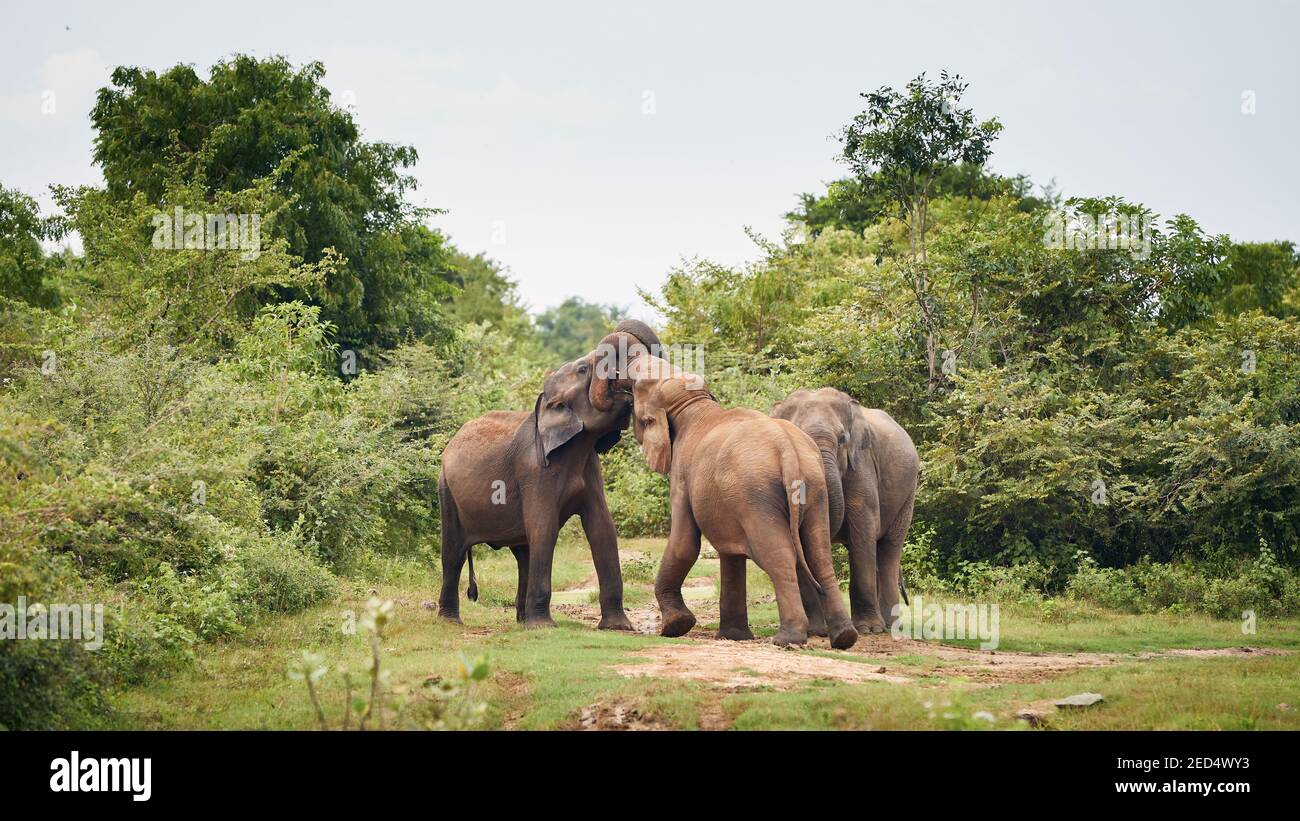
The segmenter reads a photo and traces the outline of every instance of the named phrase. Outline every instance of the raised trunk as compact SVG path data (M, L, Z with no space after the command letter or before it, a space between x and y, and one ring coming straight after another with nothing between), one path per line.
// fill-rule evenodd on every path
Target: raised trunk
M608 412L613 406L613 397L616 392L630 390L630 385L626 379L627 358L636 345L656 355L661 351L661 343L654 331L645 324L635 320L622 320L614 330L599 342L596 351L596 373L593 374L589 390L589 397L593 407L602 412Z

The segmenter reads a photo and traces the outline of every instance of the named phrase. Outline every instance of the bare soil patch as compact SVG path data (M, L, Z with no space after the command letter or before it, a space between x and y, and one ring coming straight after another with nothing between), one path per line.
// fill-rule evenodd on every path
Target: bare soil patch
M576 720L569 725L566 729L585 730L665 730L674 728L650 716L642 715L636 706L624 701L614 700L600 702L584 707Z
M819 678L852 683L877 681L924 686L955 683L978 687L1046 681L1082 668L1106 666L1127 661L1166 657L1273 655L1283 651L1247 647L1202 649L1181 649L1140 654L1108 653L1043 654L991 651L948 646L910 639L897 640L886 634L862 636L853 648L843 653L863 660L830 657L815 651L832 651L825 638L813 637L805 648L779 648L766 641L736 642L714 639L698 627L682 642L639 651L635 657L646 662L615 666L617 673L631 677L660 677L691 681L726 690L765 689L798 689Z
M730 690L762 688L789 689L805 685L812 680L823 679L851 682L880 681L907 683L911 679L881 672L872 665L821 656L805 652L785 650L765 642L702 641L704 642L666 645L637 652L636 657L647 662L615 666L616 672L629 677L660 677L692 681Z
M811 637L805 648L778 648L766 640L735 642L716 639L713 630L701 626L717 622L719 615L716 589L709 577L690 579L682 590L698 622L682 641L640 651L634 657L646 661L615 666L617 673L630 677L658 677L697 682L719 690L798 689L819 678L852 683L882 681L918 686L953 685L980 687L1048 681L1079 669L1161 657L1223 657L1278 654L1286 651L1246 647L1177 649L1146 653L1024 653L951 646L909 638L895 639L889 634L862 635L849 651L833 651L825 637ZM627 610L628 617L642 635L657 635L660 626L658 605L651 601L644 606ZM555 604L556 611L594 627L600 620L599 607L588 603ZM838 655L830 658L815 651Z

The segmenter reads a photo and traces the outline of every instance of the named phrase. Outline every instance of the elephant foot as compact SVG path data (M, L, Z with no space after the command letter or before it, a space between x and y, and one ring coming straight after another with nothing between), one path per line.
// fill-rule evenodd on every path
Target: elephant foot
M815 636L824 637L828 636L828 630L826 624L824 623L810 624L806 632L811 636Z
M688 610L664 612L660 635L666 637L678 637L684 635L690 631L696 623L696 617Z
M853 625L858 634L864 635L869 634L877 634L887 632L883 620L877 617L875 618L854 620Z
M556 622L548 615L543 617L534 617L526 618L524 622L525 629L540 629L557 628Z
M735 641L751 641L756 638L748 626L723 626L716 632L716 638Z
M806 630L797 630L785 627L781 627L777 633L773 638L773 644L783 647L790 645L803 645L807 643L808 635Z
M636 632L636 628L630 621L624 612L620 611L618 613L607 616L602 616L601 620L598 625L598 629L605 630L618 630L623 631Z
M439 609L438 614L439 620L455 624L462 625L463 621L457 612L450 612Z
M855 644L858 637L858 632L850 622L845 622L830 630L830 643L832 648L842 650L849 649Z

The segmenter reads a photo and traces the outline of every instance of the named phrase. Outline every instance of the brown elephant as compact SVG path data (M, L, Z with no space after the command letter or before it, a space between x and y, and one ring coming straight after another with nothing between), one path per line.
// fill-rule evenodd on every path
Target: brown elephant
M595 353L568 363L547 376L532 412L494 411L464 424L446 445L439 481L442 529L442 581L439 616L460 623L458 587L461 570L467 556L470 564L469 599L478 599L471 547L482 542L496 548L509 545L517 561L516 618L528 627L555 626L550 614L552 557L559 530L575 513L579 516L589 543L599 582L602 629L634 630L624 611L616 531L606 501L598 455L612 448L629 421L630 397L605 391L606 380L597 378ZM625 319L616 329L648 344L658 345L658 339L645 324Z
M828 513L833 540L848 547L850 570L850 603L854 625L860 633L883 632L895 618L902 584L900 574L901 551L912 520L919 467L918 453L908 433L883 410L865 408L845 393L829 387L817 390L796 390L773 408L772 417L791 421L812 438L819 450L829 496ZM817 610L818 596L810 585L801 590L814 634L825 628L823 615Z
M627 334L614 333L601 344L614 352L616 377L607 385L610 392L634 391L633 429L651 468L670 477L671 531L654 586L662 618L661 635L685 635L697 622L682 597L681 586L699 554L702 533L718 551L721 567L719 637L740 640L754 639L748 625L745 583L747 558L751 558L773 579L781 625L773 641L779 645L806 643L808 622L798 586L802 577L817 593L834 648L852 647L857 637L836 581L831 560L825 479L815 444L793 425L750 409L724 409L712 396L700 377L677 368L640 348Z

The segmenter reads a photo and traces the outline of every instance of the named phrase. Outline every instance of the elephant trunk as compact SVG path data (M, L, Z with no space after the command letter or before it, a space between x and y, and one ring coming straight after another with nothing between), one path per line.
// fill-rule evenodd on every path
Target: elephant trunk
M595 354L595 371L590 382L589 395L592 406L604 413L612 409L615 393L629 390L631 386L627 376L628 360L643 350L656 354L662 348L659 338L650 327L636 320L621 320L613 331L598 343Z
M837 449L834 436L828 432L817 431L810 434L820 452L827 487L830 534L832 538L839 532L843 523L845 508L842 479L837 457Z

